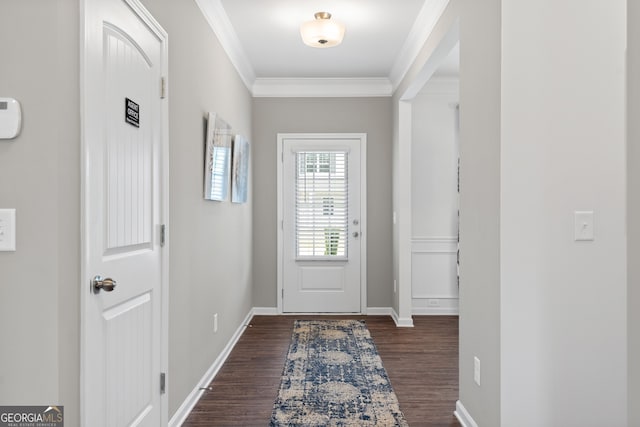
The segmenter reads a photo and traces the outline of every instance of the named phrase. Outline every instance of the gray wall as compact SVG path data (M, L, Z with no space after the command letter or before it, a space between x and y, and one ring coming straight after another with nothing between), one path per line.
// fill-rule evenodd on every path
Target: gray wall
M628 131L627 162L628 177L627 186L628 208L627 212L628 248L627 260L628 264L628 318L627 322L628 334L628 396L629 426L640 425L640 366L638 362L640 358L640 262L640 225L637 221L640 216L640 119L640 56L640 28L637 24L640 20L640 3L635 0L627 0L627 41L628 63L627 75L628 83L627 96L628 104L627 119Z
M276 161L277 133L332 133L363 132L367 134L367 216L368 222L367 255L367 294L369 307L390 307L392 303L391 226L391 98L314 98L255 98L253 104L254 201L254 295L253 304L257 307L277 307L276 262L277 257L276 222L277 208L276 175L277 165Z
M205 118L208 111L218 112L238 133L244 134L253 144L251 130L251 97L194 1L142 0L169 35L170 165L170 225L169 376L170 392L169 417L174 413L224 348L251 308L252 279L251 273L252 202L240 205L227 202L203 201L203 157ZM213 334L213 313L218 313L219 330Z
M501 0L488 0L481 2L466 1L461 14L460 31L460 124L461 183L460 188L460 253L461 259L460 302L459 393L461 402L480 426L496 426L500 425L500 260L500 150L501 42ZM478 357L481 362L481 388L473 382L473 357Z
M76 0L35 0L27 2L0 0L0 96L17 98L22 104L23 124L21 136L13 140L0 140L0 208L17 208L17 252L0 252L0 405L64 404L67 425L79 425L79 264L80 164L79 119L78 4Z

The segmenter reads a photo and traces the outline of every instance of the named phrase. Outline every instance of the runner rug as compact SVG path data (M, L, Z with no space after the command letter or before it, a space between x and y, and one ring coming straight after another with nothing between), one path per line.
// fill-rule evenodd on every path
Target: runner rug
M297 320L295 324L278 395L275 402L270 426L379 426L388 427L397 426L408 427L379 355L364 321L346 320Z

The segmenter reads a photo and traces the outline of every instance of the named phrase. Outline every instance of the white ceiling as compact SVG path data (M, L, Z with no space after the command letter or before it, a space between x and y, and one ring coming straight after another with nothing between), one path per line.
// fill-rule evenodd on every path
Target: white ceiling
M196 0L249 89L256 95L268 96L275 91L298 90L312 85L321 86L315 91L324 92L351 87L352 92L358 84L363 95L376 93L390 95L402 78L449 0ZM330 12L333 19L341 21L346 25L346 34L342 44L334 48L320 49L304 46L298 28L303 21L312 20L314 13L320 11ZM455 74L457 69L456 56L446 64L446 75Z

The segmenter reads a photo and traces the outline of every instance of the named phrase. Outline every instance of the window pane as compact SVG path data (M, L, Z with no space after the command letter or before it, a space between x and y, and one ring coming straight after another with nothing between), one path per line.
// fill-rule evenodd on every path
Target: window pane
M347 152L298 152L296 158L295 199L296 229L296 252L298 257L333 257L346 258L347 252L348 218Z

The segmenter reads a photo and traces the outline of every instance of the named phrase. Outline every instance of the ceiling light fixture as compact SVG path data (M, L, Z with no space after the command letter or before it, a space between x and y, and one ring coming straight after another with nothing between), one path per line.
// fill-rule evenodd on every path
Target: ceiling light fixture
M341 23L330 19L332 14L325 12L318 12L314 14L315 20L303 22L300 27L300 32L304 43L309 46L319 48L326 48L339 45L343 40L345 32L345 26Z

